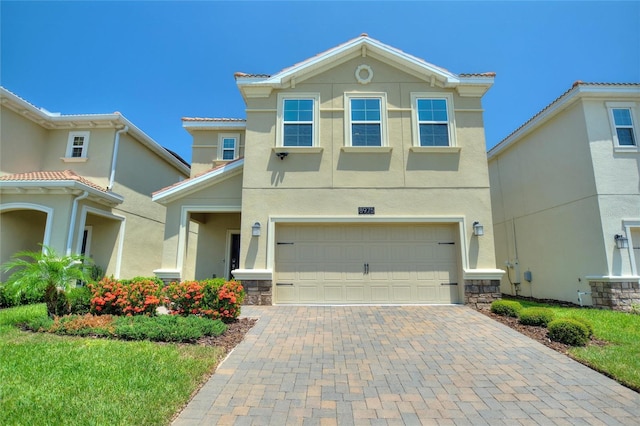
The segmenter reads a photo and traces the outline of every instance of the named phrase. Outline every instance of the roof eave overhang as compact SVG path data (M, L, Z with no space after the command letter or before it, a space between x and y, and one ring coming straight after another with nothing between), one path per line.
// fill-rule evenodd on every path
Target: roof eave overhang
M33 181L0 181L0 194L10 195L11 194L17 195L26 194L31 195L56 195L60 194L67 195L79 195L86 191L89 195L89 199L101 204L112 207L123 203L124 199L122 196L111 192L103 192L81 182L73 181L41 181L35 180Z
M244 164L244 159L240 159L211 171L200 176L188 180L183 183L152 194L152 201L165 205L195 192L204 188L242 173Z
M122 115L118 113L108 114L62 115L54 114L43 111L0 86L0 103L11 110L45 128L54 130L95 129L113 128L118 130L129 127L127 132L151 150L184 174L189 175L190 169L168 151Z
M246 121L210 121L202 120L204 121L182 120L182 127L189 132L200 130L219 130L223 131L227 130L234 131L242 131L246 129Z
M620 97L636 97L640 95L640 86L636 87L631 87L623 85L589 84L576 84L570 89L534 116L522 126L501 141L488 151L487 156L488 160L491 160L505 150L536 129L541 126L560 112L568 108L577 101L586 97L591 98L598 98L609 99L613 96Z
M302 62L272 76L259 77L236 75L236 82L244 98L262 98L270 96L272 91L292 87L330 68L357 57L372 57L398 67L404 71L434 86L445 88L455 88L461 96L482 96L493 85L493 76L462 77L370 38L362 36L317 56Z

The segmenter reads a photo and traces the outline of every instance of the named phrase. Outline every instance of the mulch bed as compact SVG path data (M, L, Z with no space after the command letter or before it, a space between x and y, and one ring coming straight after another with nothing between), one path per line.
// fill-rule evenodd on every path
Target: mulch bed
M215 346L224 348L226 353L230 352L233 348L243 340L245 335L255 324L257 320L254 318L240 318L233 322L227 324L227 329L221 336L206 336L198 340L196 344L211 346Z

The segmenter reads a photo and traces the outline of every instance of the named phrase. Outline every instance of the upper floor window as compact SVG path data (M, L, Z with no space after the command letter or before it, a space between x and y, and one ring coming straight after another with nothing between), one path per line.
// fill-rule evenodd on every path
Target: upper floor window
M86 158L87 156L89 137L90 132L70 132L69 134L66 153L66 158Z
M611 129L614 143L614 147L622 151L630 149L636 151L638 147L636 134L634 124L635 106L635 102L607 102L606 105L609 111Z
M380 94L363 95L359 94L345 94L347 107L348 145L355 147L379 147L387 145L385 134L386 118L386 94Z
M236 159L238 155L239 135L237 134L219 134L218 151L218 158L222 160L232 160Z
M612 111L618 144L622 146L632 146L636 145L634 134L634 128L631 113L631 109L627 108L613 108Z
M278 107L279 128L280 133L277 137L279 146L294 147L308 147L317 146L318 132L318 114L319 94L302 94L292 93L290 94L279 94Z
M412 103L414 127L414 145L424 147L440 147L455 146L453 139L454 134L453 123L449 109L452 102L451 96L447 95L435 97L428 96L427 94L412 94Z

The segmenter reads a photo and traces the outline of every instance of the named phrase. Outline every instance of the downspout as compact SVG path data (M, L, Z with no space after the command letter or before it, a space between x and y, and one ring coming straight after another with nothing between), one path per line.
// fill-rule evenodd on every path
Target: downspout
M126 124L125 127L115 132L114 147L112 162L109 183L107 188L108 192L112 190L114 184L117 159L119 146L120 134L128 131L130 129Z
M69 229L68 236L66 251L66 256L71 255L73 237L77 213L78 205L79 201L85 199L89 196L89 192L84 190L84 193L74 199L71 213Z

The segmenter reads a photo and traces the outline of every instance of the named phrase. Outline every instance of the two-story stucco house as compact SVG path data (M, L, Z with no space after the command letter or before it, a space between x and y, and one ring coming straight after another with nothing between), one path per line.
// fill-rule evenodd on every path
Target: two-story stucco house
M128 278L138 275L150 276L160 263L163 243L165 208L151 201L151 192L189 177L190 173L188 165L158 144L119 113L82 115L63 115L51 113L33 105L4 88L0 88L1 112L0 155L0 262L5 262L18 250L40 250L39 244L50 246L60 253L82 253L88 256L109 275Z
M272 75L237 73L235 77L246 106L246 119L183 118L183 125L193 136L193 177L155 193L152 199L167 206L163 264L157 274L166 279L233 276L247 287L250 303L283 304L352 304L473 303L499 297L498 283L504 271L496 269L481 98L493 84L494 74L455 74L363 35Z
M640 84L609 84L576 82L570 89L488 152L497 261L507 269L501 288L503 293L563 300L601 307L628 309L632 303L640 303L640 155L638 125L640 121Z

